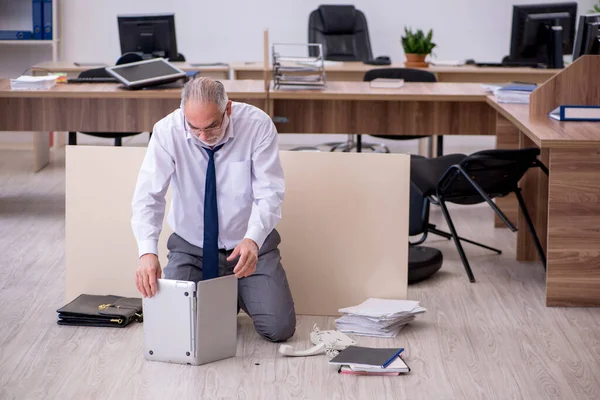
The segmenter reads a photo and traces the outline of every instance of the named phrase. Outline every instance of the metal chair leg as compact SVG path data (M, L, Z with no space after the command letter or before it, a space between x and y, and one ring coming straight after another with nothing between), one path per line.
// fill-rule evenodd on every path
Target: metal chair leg
M446 173L446 174L452 169L457 169L464 177L482 197L490 206L494 211L503 221L512 232L515 232L517 229L514 225L502 211L497 206L483 190L469 175L461 166L455 165L450 168ZM442 180L445 178L443 176Z
M544 250L540 242L534 226L528 211L521 193L520 188L514 192L517 198L519 205L524 216L529 230L532 236L535 245L541 260L542 260L544 268L546 269L547 262Z
M502 250L494 248L483 244L478 242L473 241L459 236L458 239L467 243L469 243L483 248L489 250L496 252L498 254L502 254ZM432 233L445 238L449 239L453 236L451 234L430 226L428 230Z
M469 264L465 253L459 238L444 201L443 198L439 198L442 211L452 235L454 241L458 251L466 272L469 278L470 282L476 282L472 271Z
M77 132L70 131L68 135L68 144L71 145L77 145Z

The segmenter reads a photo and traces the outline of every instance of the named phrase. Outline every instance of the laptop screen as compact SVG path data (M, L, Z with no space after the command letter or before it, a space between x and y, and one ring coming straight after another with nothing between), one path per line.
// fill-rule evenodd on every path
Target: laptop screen
M172 65L163 59L154 59L150 60L111 67L109 71L120 80L127 84L133 84L147 82L159 81L166 78L180 77L184 77L185 73Z

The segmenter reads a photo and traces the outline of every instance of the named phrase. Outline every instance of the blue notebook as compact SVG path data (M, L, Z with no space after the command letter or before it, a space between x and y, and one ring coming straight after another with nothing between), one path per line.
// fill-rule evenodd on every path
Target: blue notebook
M404 349L402 348L372 348L356 346L349 346L328 362L331 364L353 366L369 366L385 368L390 364L401 354Z
M519 83L511 83L504 86L500 89L498 90L507 91L526 92L530 92L534 91L537 87L537 85L535 84Z

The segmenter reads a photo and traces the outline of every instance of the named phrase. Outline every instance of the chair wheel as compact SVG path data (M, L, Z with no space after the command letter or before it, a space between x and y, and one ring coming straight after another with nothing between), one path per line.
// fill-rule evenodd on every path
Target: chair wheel
M408 263L408 284L419 282L426 279L437 272L441 268L443 261L443 256L441 251L434 248L422 246L409 246Z

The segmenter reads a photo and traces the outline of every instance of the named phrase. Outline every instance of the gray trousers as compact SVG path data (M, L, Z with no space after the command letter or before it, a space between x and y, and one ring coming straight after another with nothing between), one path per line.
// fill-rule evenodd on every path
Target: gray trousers
M250 276L238 280L238 312L240 307L252 318L256 331L265 339L275 342L284 341L288 339L295 333L296 319L294 304L285 272L281 264L281 259L278 247L281 240L277 231L273 229L259 250L256 271ZM174 233L169 238L167 244L168 252L168 262L164 270L164 278L169 279L199 282L202 278L202 267L203 253L202 248L193 245ZM219 251L219 276L232 274L238 259L228 262L228 258L232 251Z

